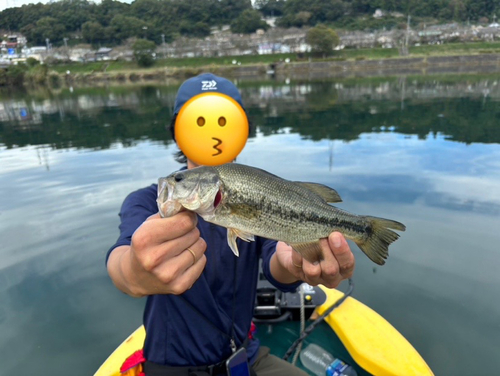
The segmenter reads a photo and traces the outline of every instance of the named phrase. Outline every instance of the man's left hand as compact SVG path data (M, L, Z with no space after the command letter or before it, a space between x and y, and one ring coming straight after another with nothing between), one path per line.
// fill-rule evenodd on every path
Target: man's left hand
M353 273L355 265L355 260L350 248L343 235L338 232L332 232L327 239L320 239L320 244L323 251L324 259L318 263L312 263L302 258L300 254L284 243L278 243L276 254L276 261L294 277L307 283L314 286L320 284L322 284L329 288L333 288L339 285L341 281L351 277Z

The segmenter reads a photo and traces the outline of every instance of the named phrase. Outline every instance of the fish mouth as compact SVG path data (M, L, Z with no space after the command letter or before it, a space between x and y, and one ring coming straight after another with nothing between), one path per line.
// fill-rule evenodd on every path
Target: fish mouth
M161 217L166 217L166 210L165 205L167 200L168 194L168 186L167 179L165 178L160 178L158 182L157 195L157 200L156 200L159 212Z
M157 204L160 216L164 218L173 216L182 210L182 205L178 201L173 199L174 185L168 181L168 178L160 178L158 184L158 189Z
M160 178L158 182L158 189L157 204L160 215L163 218L170 217L184 210L187 210L195 212L202 216L212 217L217 207L223 203L223 190L219 182L215 183L215 187L207 192L203 192L199 182L188 192L184 191L179 194L175 182L169 178Z
M212 156L216 156L222 153L222 150L217 147L220 146L222 144L222 140L221 140L217 138L213 137L212 139L218 142L217 143L217 144L212 147L218 152L214 154L212 154Z

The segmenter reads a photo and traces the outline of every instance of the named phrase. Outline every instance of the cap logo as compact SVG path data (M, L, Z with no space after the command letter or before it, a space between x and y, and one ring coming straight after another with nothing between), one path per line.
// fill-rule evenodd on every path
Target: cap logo
M214 80L210 80L212 81L201 81L202 85L201 90L217 90L217 82Z

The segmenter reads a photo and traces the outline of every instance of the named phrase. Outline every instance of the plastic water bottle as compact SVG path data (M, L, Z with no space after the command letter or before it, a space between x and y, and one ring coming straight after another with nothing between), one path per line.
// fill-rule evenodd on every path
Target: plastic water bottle
M308 347L301 351L300 355L300 359L305 368L311 371L314 375L321 376L357 376L356 370L349 365L336 358L319 346L311 343Z

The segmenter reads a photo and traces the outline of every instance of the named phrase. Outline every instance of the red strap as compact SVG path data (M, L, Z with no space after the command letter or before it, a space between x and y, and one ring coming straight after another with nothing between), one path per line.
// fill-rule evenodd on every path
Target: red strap
M137 366L138 365L144 363L146 360L143 354L143 350L141 349L142 350L138 350L131 355L125 360L120 369L120 373L124 373L128 371L130 369Z

